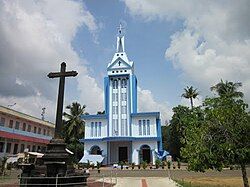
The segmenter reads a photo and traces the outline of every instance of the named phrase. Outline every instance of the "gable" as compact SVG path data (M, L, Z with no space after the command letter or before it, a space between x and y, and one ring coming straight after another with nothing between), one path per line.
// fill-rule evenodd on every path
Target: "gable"
M113 63L109 65L108 70L117 69L129 69L132 67L122 59L120 57L116 59Z

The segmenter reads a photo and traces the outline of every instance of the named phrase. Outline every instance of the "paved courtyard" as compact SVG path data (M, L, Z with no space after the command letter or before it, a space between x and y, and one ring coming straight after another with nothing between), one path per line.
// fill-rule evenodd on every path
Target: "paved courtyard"
M161 187L177 187L176 183L172 180L168 178L158 177L118 177L117 180L117 184L114 186L117 187L156 187L154 186Z

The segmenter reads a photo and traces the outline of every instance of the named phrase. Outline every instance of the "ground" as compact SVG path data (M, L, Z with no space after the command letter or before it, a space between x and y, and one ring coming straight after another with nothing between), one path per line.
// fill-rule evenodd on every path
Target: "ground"
M190 172L184 169L179 170L179 169L172 170L165 169L161 169L157 170L153 169L139 170L137 169L133 170L129 169L121 170L113 170L107 167L105 168L101 168L101 172L99 175L96 169L90 171L90 177L88 180L88 186L91 187L106 186L111 186L110 183L118 187L127 187L125 186L134 187L144 187L159 186L157 187L166 186L175 186L168 177L174 180L190 182L192 183L192 187L194 186L205 187L225 187L236 187L243 186L242 183L241 170L233 170L225 169L221 172L213 171L212 170L202 173ZM17 176L20 171L12 170L7 172L8 175L4 177L0 177L0 187L5 186L9 187L13 187L18 186L18 180ZM250 173L250 167L247 170L248 176Z

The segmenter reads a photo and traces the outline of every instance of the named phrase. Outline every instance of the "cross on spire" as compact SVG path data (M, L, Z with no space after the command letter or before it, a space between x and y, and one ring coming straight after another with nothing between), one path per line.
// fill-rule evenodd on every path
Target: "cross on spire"
M122 29L126 29L123 27L122 26L121 21L118 28L118 33L121 37L122 33Z

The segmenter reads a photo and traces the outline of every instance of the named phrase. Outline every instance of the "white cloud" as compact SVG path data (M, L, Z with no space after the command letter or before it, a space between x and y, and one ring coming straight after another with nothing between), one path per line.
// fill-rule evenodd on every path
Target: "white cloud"
M170 120L173 113L168 103L166 102L160 103L156 102L152 93L150 90L144 90L139 87L138 88L138 111L145 112L153 112L151 111L157 112L161 112L161 115L162 125L164 125L166 120L168 121Z
M72 82L77 82L78 93L69 93L75 95L80 94L80 98L79 103L87 105L87 110L93 112L99 109L102 104L102 91L98 86L93 78L89 76L87 68L84 66L85 62L79 58L78 54L72 49L71 43L79 27L84 25L94 35L96 34L98 27L95 19L92 14L88 11L82 2L76 1L57 0L49 1L34 1L30 0L24 1L0 1L0 15L1 19L0 26L0 85L0 104L5 106L14 102L18 103L14 108L40 117L41 107L46 107L49 119L54 121L54 116L56 97L58 85L58 80L50 80L45 76L52 71L58 71L60 67L60 63L63 61L67 62L67 70L77 70L79 74L76 79L72 78Z
M250 103L250 25L249 21L250 13L249 9L250 5L250 1L246 0L242 0L236 1L232 0L226 1L216 1L194 0L188 1L182 0L178 1L164 0L153 1L147 0L143 1L125 0L126 5L133 16L137 16L142 18L146 21L150 21L157 19L172 21L179 19L183 21L183 29L173 34L171 38L171 43L165 54L166 58L172 62L175 67L182 70L187 83L194 82L197 84L205 97L208 93L209 87L217 83L222 79L232 81L242 82L246 100Z

